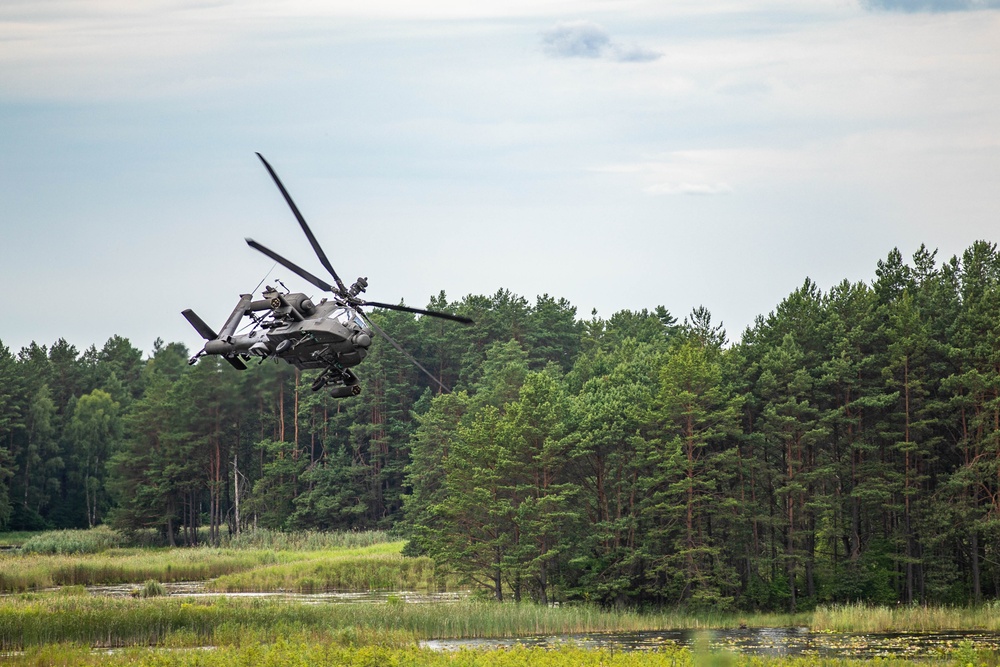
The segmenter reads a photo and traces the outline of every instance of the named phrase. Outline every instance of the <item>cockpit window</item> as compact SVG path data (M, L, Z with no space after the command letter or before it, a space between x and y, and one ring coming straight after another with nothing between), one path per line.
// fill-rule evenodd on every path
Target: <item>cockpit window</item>
M355 311L344 308L343 308L332 311L328 317L335 320L344 325L354 324L361 328L365 328L365 324L357 314Z
M342 308L332 311L328 316L329 318L337 321L341 323L345 323L350 320L350 315L347 309Z

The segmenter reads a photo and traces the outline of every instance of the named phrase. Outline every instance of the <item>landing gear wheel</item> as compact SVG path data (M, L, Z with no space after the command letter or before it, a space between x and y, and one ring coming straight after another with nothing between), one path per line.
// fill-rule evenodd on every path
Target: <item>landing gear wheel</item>
M325 375L321 375L312 383L311 390L315 392L321 389L326 385L328 381L328 377Z

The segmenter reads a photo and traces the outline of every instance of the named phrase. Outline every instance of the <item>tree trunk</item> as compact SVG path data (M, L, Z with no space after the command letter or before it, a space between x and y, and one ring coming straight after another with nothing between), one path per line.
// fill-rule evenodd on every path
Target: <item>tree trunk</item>
M239 476L238 465L238 445L234 450L234 461L233 465L234 473L234 509L235 531L236 536L239 537L241 533L240 510Z

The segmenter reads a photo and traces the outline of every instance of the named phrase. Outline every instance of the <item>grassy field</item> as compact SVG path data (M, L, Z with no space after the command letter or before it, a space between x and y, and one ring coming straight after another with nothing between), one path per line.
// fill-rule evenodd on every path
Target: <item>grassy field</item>
M403 636L411 640L447 638L491 638L597 632L685 629L731 628L744 624L754 628L808 624L810 616L751 616L695 615L673 612L606 611L592 606L543 607L539 605L469 601L443 604L370 603L312 604L255 598L116 598L89 595L82 587L71 587L61 593L27 594L0 599L0 650L14 650L54 643L72 642L95 646L124 646L178 644L193 646L231 644L234 638L249 636L266 642L301 632L329 639L350 631L372 636ZM908 618L902 615L893 627L879 627L877 631L912 632L963 628L987 630L996 625L995 613L953 610L950 617L938 617L939 627L902 625ZM814 630L833 631L813 625Z
M303 556L290 552L204 549L155 550L141 549L112 549L96 554L64 555L0 553L0 592L8 593L35 590L57 586L138 583L151 579L168 582L206 580L226 574L252 569Z
M563 648L552 650L525 648L439 652L416 648L419 639L506 637L645 630L807 626L814 631L840 633L931 632L945 630L1000 631L1000 604L976 608L870 607L862 605L828 606L803 614L690 614L679 611L645 612L604 610L589 605L539 606L470 601L444 604L408 604L390 596L389 603L314 604L257 598L184 598L167 596L161 582L204 581L209 590L220 592L272 591L313 592L328 590L453 590L458 582L442 578L429 559L402 557L403 543L384 533L286 534L261 531L228 542L228 548L135 548L122 536L106 531L62 531L40 535L0 536L0 544L19 544L22 550L0 553L0 591L10 595L0 599L0 651L25 653L5 656L3 662L28 665L57 664L256 665L476 665L560 667L564 665L672 665L676 666L821 667L825 665L874 665L872 661L821 658L779 659L698 652L667 646L656 652L633 653ZM976 652L970 646L935 661L958 667L998 665L997 653ZM135 598L92 595L84 586L95 584L135 584ZM878 666L928 664L936 662L883 659ZM93 653L92 647L113 648L113 653ZM197 647L218 647L210 652Z
M358 646L352 645L352 637L326 642L295 636L271 643L221 647L208 651L198 649L168 651L144 649L131 649L110 653L98 653L72 646L49 646L4 659L10 665L62 665L69 667L96 665L136 665L222 667L250 666L295 667L310 665L364 667L723 667L922 667L941 665L960 667L977 666L996 667L995 656L966 653L935 660L878 659L870 661L811 657L795 658L774 658L693 651L669 647L653 652L632 653L606 650L586 650L571 646L551 650L519 647L505 650L469 650L441 652L410 646L391 646L380 643Z
M807 624L813 631L855 633L926 632L932 632L944 630L977 630L1000 632L1000 603L994 602L980 607L926 607L918 606L874 607L866 605L844 605L822 606L812 613Z
M35 532L15 531L13 532L0 533L0 547L21 547L26 541L39 534Z
M318 533L283 534L263 531L230 541L228 548L122 548L125 539L107 530L88 531L56 531L26 538L20 551L0 553L0 593L35 591L58 586L127 584L154 580L158 582L205 581L210 590L221 592L262 592L285 591L308 593L329 590L399 590L432 591L455 586L456 582L435 577L434 563L428 558L405 558L400 554L404 541L390 541L387 534L378 532L326 535Z
M221 576L208 583L209 590L221 592L286 591L309 593L331 590L367 591L371 590L410 591L433 591L446 586L435 575L434 562L428 558L405 558L400 553L405 543L401 541L363 547L309 552L302 558Z
M16 532L0 533L0 546L19 546L25 553L64 554L98 553L111 548L164 548L168 546L165 538L156 531L146 530L135 531L127 534L117 532L103 526L90 529L75 529L34 532ZM236 549L295 551L309 551L365 547L398 540L385 531L332 532L306 531L283 532L264 529L257 529L237 535L222 534L219 548ZM208 530L203 528L198 530L198 544L209 545Z
M592 606L545 607L529 604L501 604L471 601L445 604L367 603L315 605L264 599L227 598L195 599L156 597L147 599L92 596L76 587L65 594L28 594L0 600L0 650L15 650L52 643L73 642L96 646L163 645L169 637L186 636L194 646L229 643L226 637L245 633L268 640L303 632L329 637L349 630L375 634L402 633L413 639L475 637L511 637L524 635L651 630L670 628L700 629L738 625L738 618L702 617L673 613L650 613L605 611ZM772 625L781 618L759 617L750 619L762 625Z

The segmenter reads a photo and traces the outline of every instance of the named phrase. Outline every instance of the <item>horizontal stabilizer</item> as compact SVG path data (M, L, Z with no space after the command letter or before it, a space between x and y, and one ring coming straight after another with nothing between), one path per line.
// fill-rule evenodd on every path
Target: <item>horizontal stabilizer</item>
M206 340L215 340L218 336L212 328L207 324L191 309L182 310L182 314L202 337Z

